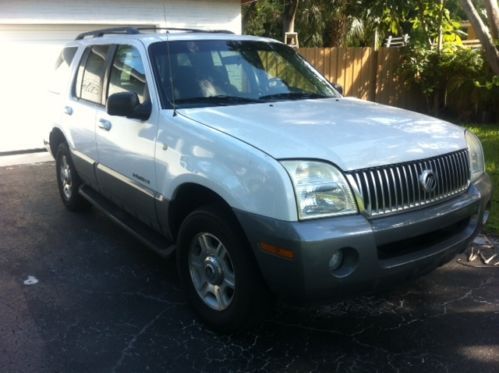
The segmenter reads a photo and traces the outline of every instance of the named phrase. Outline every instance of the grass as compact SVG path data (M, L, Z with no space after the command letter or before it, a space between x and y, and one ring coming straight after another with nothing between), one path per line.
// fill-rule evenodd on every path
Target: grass
M499 235L499 124L485 124L483 125L466 125L465 127L475 134L480 138L484 149L486 165L486 169L492 180L494 188L494 194L492 200L491 214L485 230Z

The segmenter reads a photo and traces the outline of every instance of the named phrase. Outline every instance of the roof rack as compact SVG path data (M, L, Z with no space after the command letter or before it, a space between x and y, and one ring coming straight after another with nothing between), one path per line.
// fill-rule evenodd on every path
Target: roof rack
M96 30L87 32L81 33L77 36L75 40L81 40L87 37L102 37L103 35L110 34L133 35L141 34L141 31L145 31L149 30L156 31L166 31L167 33L170 31L179 31L197 33L226 33L233 34L233 32L228 30L206 30L191 28L162 27L121 27L101 29Z
M96 30L87 32L81 33L77 36L75 40L81 40L88 36L99 37L101 37L106 34L139 34L139 30L137 28L129 27L118 27L114 28L109 28Z

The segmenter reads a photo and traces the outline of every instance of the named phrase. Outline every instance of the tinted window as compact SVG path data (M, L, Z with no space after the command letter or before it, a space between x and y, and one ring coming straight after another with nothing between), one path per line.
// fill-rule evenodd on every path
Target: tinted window
M78 48L75 47L69 47L63 49L60 54L56 61L55 65L54 74L51 80L49 91L53 93L60 94L64 89L68 82L70 75L70 67L75 54Z
M102 99L102 91L103 81L106 65L106 57L110 46L104 45L100 45L91 47L83 70L81 73L81 90L79 95L77 89L77 97L100 104Z
M118 48L114 58L111 70L108 95L120 92L134 92L138 95L140 103L144 103L147 99L148 95L144 67L139 53L137 49L131 46L121 45Z

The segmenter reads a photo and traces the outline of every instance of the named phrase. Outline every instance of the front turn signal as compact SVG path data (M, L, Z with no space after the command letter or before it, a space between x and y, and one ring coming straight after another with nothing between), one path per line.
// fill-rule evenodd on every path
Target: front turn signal
M260 248L263 252L277 256L281 258L289 260L293 260L295 257L295 253L291 250L275 246L271 244L264 242L260 242L259 245Z

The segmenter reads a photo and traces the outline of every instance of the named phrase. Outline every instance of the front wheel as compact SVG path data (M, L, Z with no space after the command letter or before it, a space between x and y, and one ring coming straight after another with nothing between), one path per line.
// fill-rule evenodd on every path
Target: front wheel
M262 320L269 303L268 292L259 272L254 259L240 229L231 216L223 211L222 207L211 206L196 210L185 219L180 228L177 257L177 263L179 274L189 300L195 311L202 320L212 328L218 331L229 332L240 330L256 324Z

